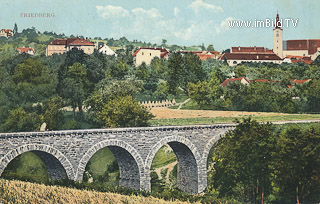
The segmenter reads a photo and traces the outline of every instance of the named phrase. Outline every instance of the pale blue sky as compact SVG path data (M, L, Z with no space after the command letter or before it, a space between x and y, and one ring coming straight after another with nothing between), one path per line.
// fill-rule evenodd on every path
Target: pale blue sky
M52 31L69 35L82 35L86 37L119 38L124 36L131 40L135 40L156 43L160 43L163 38L170 44L186 45L213 44L216 49L221 50L236 46L261 46L272 48L272 28L228 28L226 21L229 19L252 20L274 19L278 10L280 18L288 18L299 19L297 27L284 28L284 39L320 39L320 2L316 0L235 0L159 0L155 1L147 0L51 0L0 0L0 28L13 28L14 23L17 23L19 30L33 26L40 31ZM48 12L56 14L54 18L30 18L20 17L20 13L38 13Z

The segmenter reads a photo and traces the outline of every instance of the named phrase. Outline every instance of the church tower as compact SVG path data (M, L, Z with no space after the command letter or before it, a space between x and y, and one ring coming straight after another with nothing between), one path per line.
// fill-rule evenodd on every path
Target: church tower
M279 19L279 14L277 13L276 19L275 24L276 22L275 28L273 30L273 52L279 56L281 58L283 58L283 44L282 40L283 34L283 29L281 27L281 23Z

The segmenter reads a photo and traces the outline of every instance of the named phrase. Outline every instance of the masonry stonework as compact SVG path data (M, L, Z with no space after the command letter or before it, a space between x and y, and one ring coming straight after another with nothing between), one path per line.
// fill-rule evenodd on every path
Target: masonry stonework
M177 180L178 186L182 191L195 194L203 192L207 185L207 160L210 150L214 144L219 138L223 137L228 130L234 129L235 124L220 124L218 125L175 126L132 128L102 129L76 130L41 132L5 133L0 133L0 176L11 160L26 152L34 152L44 162L48 169L49 176L53 180L66 178L77 181L82 181L86 166L91 157L98 151L105 147L109 148L117 160L120 168L120 185L135 189L151 191L151 186L150 181L151 165L155 155L161 147L167 144L172 148L177 157L178 163L178 171Z

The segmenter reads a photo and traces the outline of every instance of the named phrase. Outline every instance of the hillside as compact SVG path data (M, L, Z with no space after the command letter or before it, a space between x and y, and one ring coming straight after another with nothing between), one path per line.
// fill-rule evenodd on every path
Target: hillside
M12 203L16 204L23 203L97 203L95 204L102 203L118 204L123 203L132 204L136 203L143 204L149 203L156 204L171 204L186 203L188 202L172 201L166 201L158 199L151 197L127 196L111 193L105 193L83 190L79 190L62 187L54 186L47 186L40 184L34 184L26 182L16 181L11 181L0 179L0 203Z

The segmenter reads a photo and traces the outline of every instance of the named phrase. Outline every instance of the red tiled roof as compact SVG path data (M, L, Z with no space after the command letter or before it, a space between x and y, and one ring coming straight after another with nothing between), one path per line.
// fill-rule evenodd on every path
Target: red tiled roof
M300 80L294 79L290 79L290 80L292 84L287 86L289 87L287 88L290 88L294 86L296 84L301 84L311 81L311 79Z
M243 79L244 79L249 83L251 82L245 77L238 77L240 78L235 78L227 79L223 82L221 84L222 87L226 87L230 82L241 81Z
M269 54L273 53L273 51L269 49L262 47L232 47L231 49L232 53L271 53Z
M291 79L289 80L293 83L291 84L303 84L303 83L311 81L311 79L299 80L295 79Z
M51 42L50 41L50 45L81 45L79 46L87 45L94 46L94 43L92 42L90 42L84 39L76 38L70 38L66 39L57 39Z
M200 60L204 61L202 60L206 60L210 58L214 58L216 56L220 54L220 52L218 51L179 51L182 53L193 53L197 55L200 59Z
M314 61L311 60L311 57L305 56L299 56L287 55L285 58L291 59L291 62L294 63L304 62L306 64L310 64Z
M14 32L10 29L1 29L5 31L3 32L9 33L10 32Z
M34 52L33 48L29 47L29 48L22 47L18 47L17 50L21 53L28 53L28 51L33 51Z
M280 57L273 53L259 54L261 53L257 54L241 53L225 53L218 59L224 60L226 58L228 60L258 60L256 61L265 60L283 60Z
M70 45L82 45L80 46L87 45L94 46L94 42L91 42L84 39L76 38L70 38L72 39L67 39L67 44Z
M280 81L273 81L266 79L257 79L255 80L250 80L250 82L264 82L275 83L282 82Z
M168 53L169 55L169 51L167 49L163 48L159 48L155 47L156 48L147 47L143 47L145 48L140 48L134 52L132 56L135 57L140 50L143 49L156 50L160 50L161 54L160 55L161 58L165 57Z
M310 39L306 40L288 40L286 41L287 47L286 49L289 50L308 50L308 54L310 55L314 54L317 50L318 47L320 47L320 39Z
M309 45L308 54L311 55L315 53L316 51L317 53L317 48L320 47L320 39L310 39L309 41L308 39Z
M311 60L309 60L301 59L302 60L297 59L291 59L292 64L293 63L297 63L302 62L306 64L310 64L314 61Z
M287 40L287 50L308 50L308 41L306 40Z

